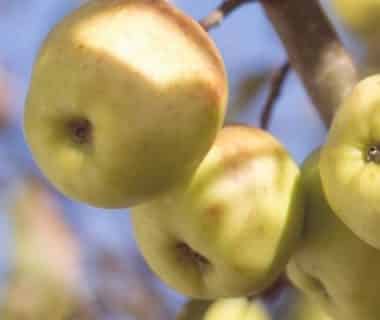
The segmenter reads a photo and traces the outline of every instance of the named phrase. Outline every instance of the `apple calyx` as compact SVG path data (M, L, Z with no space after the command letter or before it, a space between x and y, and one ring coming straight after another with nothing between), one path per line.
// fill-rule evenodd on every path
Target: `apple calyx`
M92 125L89 120L88 120L84 118L75 118L73 119L72 119L67 122L67 126L69 133L70 136L73 142L77 144L85 144L91 142L92 138Z
M380 164L380 145L373 145L368 148L366 159L367 162L373 162L377 164Z
M176 248L179 253L181 257L197 265L198 270L202 272L203 271L207 268L210 264L209 260L205 257L191 248L190 246L183 242L179 242L178 244L177 242Z

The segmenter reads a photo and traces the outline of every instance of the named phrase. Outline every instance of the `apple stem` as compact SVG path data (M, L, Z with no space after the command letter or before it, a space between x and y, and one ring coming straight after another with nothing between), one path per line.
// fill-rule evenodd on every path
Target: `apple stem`
M272 303L278 300L279 296L283 293L286 288L293 287L292 283L290 281L285 273L284 273L280 275L280 276L272 285L263 291L256 294L254 294L248 297L248 298L251 302L259 297L268 303Z
M241 6L245 4L250 3L257 2L257 0L225 0L221 5L214 10L208 15L199 22L202 27L207 31L217 26L230 14L236 9Z

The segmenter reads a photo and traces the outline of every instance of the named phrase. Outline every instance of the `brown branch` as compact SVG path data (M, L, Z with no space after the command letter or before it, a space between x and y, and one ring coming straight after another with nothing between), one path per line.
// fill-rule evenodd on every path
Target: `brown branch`
M278 300L278 299L284 290L288 288L293 287L293 285L288 278L285 272L272 284L273 285L261 293L260 298L264 300L267 303L272 303Z
M285 62L282 66L273 73L270 83L270 91L264 107L260 122L263 129L268 129L273 110L277 99L280 96L283 85L290 70L290 66L289 62Z
M199 22L203 28L207 31L214 27L219 25L223 20L237 8L241 6L250 2L254 2L257 0L225 0L219 7L212 11L209 15L204 18Z
M356 84L358 77L356 68L351 58L340 41L333 27L323 11L318 0L261 0L262 5L281 39L286 49L290 63L301 79L308 93L326 125L330 124L334 114L342 99L352 88Z

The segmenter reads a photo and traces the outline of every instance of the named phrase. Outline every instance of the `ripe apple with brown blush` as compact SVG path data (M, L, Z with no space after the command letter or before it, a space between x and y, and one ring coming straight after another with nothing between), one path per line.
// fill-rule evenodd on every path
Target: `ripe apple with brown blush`
M227 126L220 132L213 146L192 178L181 186L154 200L136 207L132 209L132 222L138 245L151 269L167 284L181 293L194 298L211 299L226 297L238 297L258 292L268 287L282 272L297 241L302 221L301 200L298 196L298 183L299 169L285 148L273 137L263 130L242 126Z
M129 207L151 199L181 183L194 172L210 148L224 120L228 92L227 79L224 64L218 50L207 34L196 22L165 0L91 0L65 18L50 32L36 60L26 103L24 123L26 139L38 165L51 182L63 193L69 197L97 207L112 208Z

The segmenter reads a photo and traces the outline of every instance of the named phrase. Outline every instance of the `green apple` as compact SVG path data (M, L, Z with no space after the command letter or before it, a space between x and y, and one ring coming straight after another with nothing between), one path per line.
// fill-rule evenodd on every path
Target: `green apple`
M243 296L263 290L273 282L283 270L297 240L302 223L301 198L297 197L299 170L296 164L282 145L268 133L259 129L242 126L230 126L224 128L218 135L214 145L192 178L186 183L161 197L132 209L132 222L136 238L143 255L153 271L167 284L181 293L195 298L208 299Z
M334 320L331 316L326 313L318 303L298 290L293 288L288 288L286 291L285 296L282 300L280 305L275 311L274 320Z
M193 173L209 150L224 119L228 91L225 69L221 56L205 31L193 20L163 0L91 0L65 18L49 34L36 60L27 99L24 122L26 139L37 163L42 171L61 192L74 199L99 207L114 208L129 207L148 200L170 189Z
M375 75L367 78L359 83L354 89L350 95L346 97L336 115L329 133L327 141L321 152L320 167L320 172L323 186L327 199L333 210L342 221L358 236L380 250L380 208L379 204L380 194L380 75Z
M309 296L316 301L336 320L380 320L380 312L378 295L380 291L380 251L369 245L356 236L334 213L328 204L322 188L319 170L319 153L317 152L306 162L301 175L301 187L304 194L305 208L305 222L303 236L295 253L292 258L288 267L288 274L291 280ZM350 192L346 198L353 197Z
M364 39L370 40L370 39L374 40L380 33L380 0L331 0L334 9L337 15L348 28Z
M271 319L270 315L263 304L258 301L251 301L246 298L226 298L224 299L220 299L214 302L211 302L196 300L191 301L187 304L185 306L176 319L179 320L269 320Z

